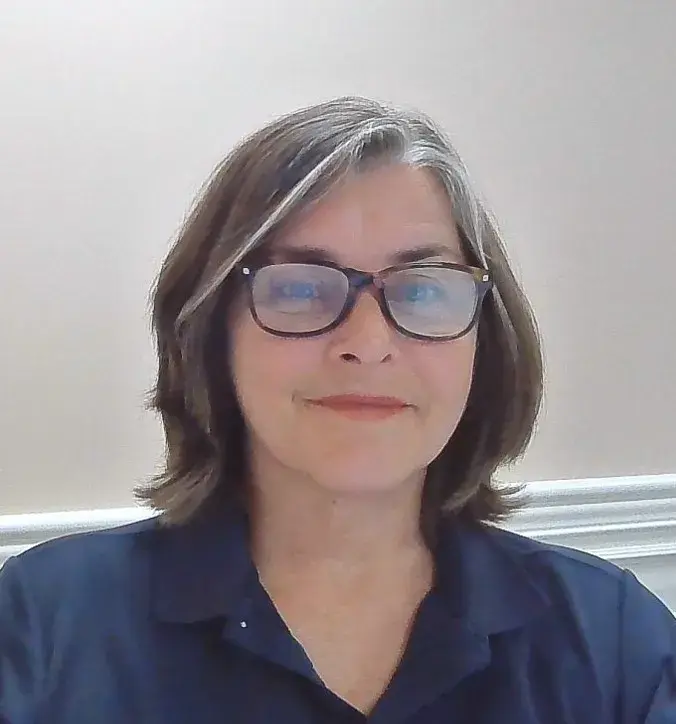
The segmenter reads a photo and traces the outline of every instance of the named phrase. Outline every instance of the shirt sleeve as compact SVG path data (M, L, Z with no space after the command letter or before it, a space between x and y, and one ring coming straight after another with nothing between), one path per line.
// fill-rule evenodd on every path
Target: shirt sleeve
M624 575L621 608L620 710L622 724L676 724L676 619L663 603L640 583L632 573L627 571Z
M0 569L0 723L20 724L33 721L38 702L40 675L40 652L37 615L22 577L19 559L11 558Z

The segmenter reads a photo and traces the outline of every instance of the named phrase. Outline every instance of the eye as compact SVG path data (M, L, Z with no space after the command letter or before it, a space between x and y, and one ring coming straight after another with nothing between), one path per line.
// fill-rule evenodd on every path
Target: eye
M319 295L319 290L317 285L309 282L296 281L274 286L273 295L282 299L301 300L316 299Z
M418 280L416 281L409 281L400 285L395 294L398 301L409 303L437 303L441 301L445 298L445 292L442 286L436 282L427 280Z

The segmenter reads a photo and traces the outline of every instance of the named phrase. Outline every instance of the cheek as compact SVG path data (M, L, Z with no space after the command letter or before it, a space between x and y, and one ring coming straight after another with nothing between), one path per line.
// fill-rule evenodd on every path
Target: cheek
M426 387L430 402L430 413L434 418L443 419L454 425L458 422L465 408L472 381L476 345L474 337L467 337L455 341L428 346L420 350L416 363L419 377Z
M296 383L310 367L316 364L314 346L309 340L287 340L270 335L258 327L246 311L235 320L231 328L231 357L230 361L234 384L245 417L252 423L261 418L278 416L290 404L296 388Z

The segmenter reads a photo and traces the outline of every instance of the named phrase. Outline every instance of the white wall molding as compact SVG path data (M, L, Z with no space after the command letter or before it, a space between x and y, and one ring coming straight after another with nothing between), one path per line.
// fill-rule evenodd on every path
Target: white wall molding
M527 508L517 514L506 527L517 532L551 543L582 549L634 570L645 583L676 609L676 473L672 474L574 480L545 481L530 483L526 490L530 501ZM40 542L64 535L120 525L147 517L149 512L137 507L11 515L0 515L0 565L10 556Z
M149 517L148 511L137 507L115 508L4 515L0 515L0 565L9 557L37 544L57 537L123 525Z
M531 504L515 516L507 527L523 534L552 543L579 548L614 561L665 555L676 555L676 478L676 474L535 482L527 486Z
M634 571L642 581L676 612L676 472L675 474L560 481L548 481L529 484L528 488L531 504L515 516L506 527L523 534L549 543L581 549Z

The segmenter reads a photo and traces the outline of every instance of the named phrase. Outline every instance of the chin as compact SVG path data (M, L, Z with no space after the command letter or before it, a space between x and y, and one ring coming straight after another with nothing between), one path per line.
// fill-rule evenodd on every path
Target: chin
M416 485L423 479L426 466L416 465L409 461L396 460L390 459L384 462L382 458L375 457L373 450L368 456L352 456L348 459L336 460L327 457L322 460L316 460L306 468L309 475L320 487L337 495L381 494L400 489L404 486Z

